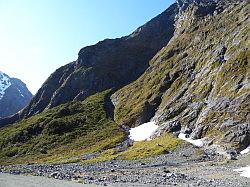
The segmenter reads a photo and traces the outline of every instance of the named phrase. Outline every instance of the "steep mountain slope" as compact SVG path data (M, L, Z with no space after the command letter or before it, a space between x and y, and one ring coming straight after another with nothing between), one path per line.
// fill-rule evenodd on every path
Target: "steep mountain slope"
M174 19L178 11L178 7L174 4L161 14L136 30L135 32L128 36L116 39L107 39L98 43L95 45L86 47L80 50L77 60L56 70L46 81L32 100L28 107L26 107L20 115L18 114L12 118L7 120L1 121L0 124L4 124L14 122L20 119L26 118L41 112L47 108L52 108L61 104L74 100L83 100L89 96L98 92L113 88L117 89L137 79L145 70L148 66L148 62L155 54L158 51L167 44L173 35L174 31Z
M160 127L154 136L158 136L167 132L178 132L181 130L194 138L206 137L211 141L229 147L232 145L240 150L244 148L250 144L250 117L249 113L250 109L250 71L249 60L250 56L249 45L249 3L242 1L205 1L187 1L188 6L180 3L186 1L178 1L180 6L180 12L176 18L176 27L175 34L167 46L160 51L150 62L150 66L146 71L139 79L115 93L112 97L113 102L115 105L115 118L117 123L126 125L131 127L139 125L150 120L155 121Z
M205 137L207 144L221 145L228 149L235 148L240 151L250 144L249 93L250 89L249 72L249 4L245 1L179 0L174 5L129 36L113 40L105 40L93 46L85 47L80 51L78 60L62 67L55 71L47 80L28 106L20 113L12 117L0 120L0 125L20 121L0 129L0 163L16 163L54 161L70 162L77 160L83 161L87 157L94 157L95 161L102 161L108 159L125 159L138 158L165 153L183 143L170 133L177 134L181 131L195 139ZM154 140L146 142L138 142L129 148L131 142L128 138L128 127L135 127L150 120L154 121L160 126L153 136Z
M12 115L24 108L30 101L32 97L32 95L24 83L20 80L15 78L11 78L7 75L1 72L0 73L0 118Z

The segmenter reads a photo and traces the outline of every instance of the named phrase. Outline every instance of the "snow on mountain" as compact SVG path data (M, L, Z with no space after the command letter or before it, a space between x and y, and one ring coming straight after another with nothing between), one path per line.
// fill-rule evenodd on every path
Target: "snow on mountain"
M178 137L179 138L192 144L198 147L203 147L204 143L202 139L198 139L194 140L195 139L189 138L188 139L187 134L181 133L180 133Z
M0 100L2 99L5 93L5 90L9 87L11 86L11 82L9 76L8 76L2 72L0 70Z
M151 140L150 139L150 137L155 131L158 127L155 123L154 121L150 121L152 122L148 122L134 128L132 128L128 131L130 132L129 138L135 141Z
M25 83L23 83L20 79L14 78L11 77L4 73L0 71L0 118L2 118L10 116L16 113L25 107L30 101L32 97L32 95L28 89Z

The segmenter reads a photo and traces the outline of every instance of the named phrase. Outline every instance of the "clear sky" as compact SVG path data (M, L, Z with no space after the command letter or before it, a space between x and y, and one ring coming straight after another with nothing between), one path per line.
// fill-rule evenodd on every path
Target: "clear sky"
M108 38L116 38L129 34L137 28L166 9L170 4L174 3L174 0L0 0L0 70L8 74L12 77L17 77L24 81L33 94L38 90L47 77L59 67L77 59L78 52L82 47L96 43L101 40Z

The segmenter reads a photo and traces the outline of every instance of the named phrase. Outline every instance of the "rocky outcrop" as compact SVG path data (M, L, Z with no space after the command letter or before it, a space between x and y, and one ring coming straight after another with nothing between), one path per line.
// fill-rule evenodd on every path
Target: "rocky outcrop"
M148 62L161 48L167 44L174 34L174 20L178 10L177 5L174 4L161 14L144 25L128 36L116 39L107 39L96 44L96 45L85 47L81 49L78 55L78 60L60 68L53 73L46 81L39 90L30 103L21 113L12 118L1 120L0 124L12 123L18 119L22 119L32 116L41 112L47 108L51 108L73 100L83 100L87 97L93 94L110 88L117 89L137 79L145 70L149 66Z
M2 117L6 117L14 114L24 108L30 101L32 97L32 95L24 83L20 80L15 78L11 78L7 75L1 72L0 73L0 118Z
M205 137L215 139L214 143L217 143L227 148L232 146L240 150L245 148L249 143L250 136L249 129L249 108L250 74L249 59L250 57L248 31L247 27L249 20L249 4L245 1L178 1L179 11L175 21L175 34L171 40L150 62L150 66L141 77L131 84L117 91L112 97L115 102L115 119L118 123L133 127L151 119L160 125L154 136L158 136L168 132L178 132L182 129L190 129L189 136L196 139ZM145 116L145 107L150 112Z

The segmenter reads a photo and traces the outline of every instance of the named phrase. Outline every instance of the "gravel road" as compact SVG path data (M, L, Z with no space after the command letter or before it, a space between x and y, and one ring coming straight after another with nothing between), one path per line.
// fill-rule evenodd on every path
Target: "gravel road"
M97 185L85 185L77 183L71 181L61 180L57 180L49 178L34 176L30 176L14 175L2 173L0 173L0 187L94 187Z

